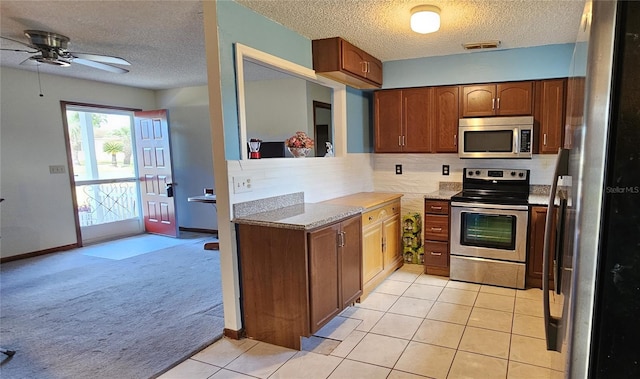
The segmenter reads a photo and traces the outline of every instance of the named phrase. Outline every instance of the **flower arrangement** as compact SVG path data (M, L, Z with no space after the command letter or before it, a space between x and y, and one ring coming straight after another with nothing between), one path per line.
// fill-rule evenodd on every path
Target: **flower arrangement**
M297 131L294 135L290 137L285 140L285 145L290 148L311 148L314 146L314 142L305 132L301 131Z

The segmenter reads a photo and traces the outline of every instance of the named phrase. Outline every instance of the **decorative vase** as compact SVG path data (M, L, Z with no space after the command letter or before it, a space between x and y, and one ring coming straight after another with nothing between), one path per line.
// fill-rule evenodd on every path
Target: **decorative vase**
M311 149L309 148L304 148L288 147L288 149L293 156L297 158L304 157L305 157L310 153Z

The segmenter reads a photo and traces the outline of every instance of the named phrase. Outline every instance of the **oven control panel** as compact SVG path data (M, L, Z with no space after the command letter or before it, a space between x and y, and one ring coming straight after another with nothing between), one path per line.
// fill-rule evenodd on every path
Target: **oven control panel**
M493 169L471 168L464 168L464 178L467 179L494 180L524 181L527 181L529 176L529 170L523 169Z

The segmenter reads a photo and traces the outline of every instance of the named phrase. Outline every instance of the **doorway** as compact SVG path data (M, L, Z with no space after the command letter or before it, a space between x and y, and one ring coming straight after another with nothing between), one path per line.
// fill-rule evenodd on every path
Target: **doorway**
M332 119L331 104L317 101L313 101L314 136L315 142L315 153L316 157L324 157L327 152L328 147L326 143L332 143Z
M72 191L75 205L79 246L89 243L130 235L144 233L144 227L140 205L140 190L133 132L134 109L111 108L68 103L63 103L63 114L72 182Z

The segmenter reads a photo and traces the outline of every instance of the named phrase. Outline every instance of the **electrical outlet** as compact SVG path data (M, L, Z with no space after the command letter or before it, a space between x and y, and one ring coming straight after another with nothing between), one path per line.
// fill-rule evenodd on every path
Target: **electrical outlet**
M49 168L50 174L64 174L66 171L66 169L64 165L50 165Z
M233 177L233 184L234 188L233 192L236 193L252 192L252 182L250 177L242 176L235 176L237 177Z
M448 165L443 165L442 168L442 175L447 176L449 175L450 170L450 166Z
M402 165L400 164L396 164L395 167L395 172L397 175L401 175L402 173Z

